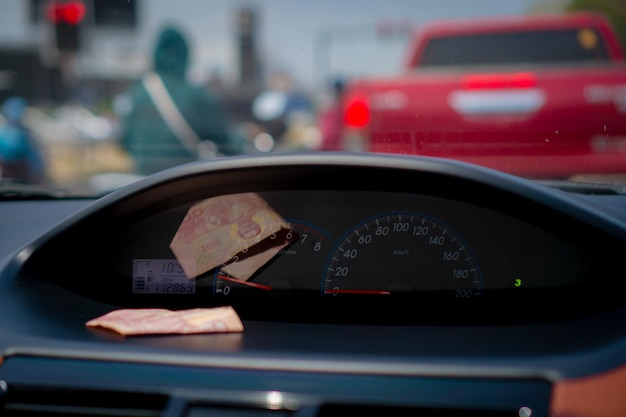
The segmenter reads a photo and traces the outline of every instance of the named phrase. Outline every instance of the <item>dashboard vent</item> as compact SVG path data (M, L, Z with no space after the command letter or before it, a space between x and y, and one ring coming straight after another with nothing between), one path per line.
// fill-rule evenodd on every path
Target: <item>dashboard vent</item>
M433 408L411 407L371 405L328 404L321 406L317 417L339 417L369 415L391 417L413 417L417 416L440 417L519 417L518 411L508 410L454 408Z
M4 395L0 396L0 416L5 417L155 417L160 416L168 401L168 397L162 395L126 392L86 390L11 387Z

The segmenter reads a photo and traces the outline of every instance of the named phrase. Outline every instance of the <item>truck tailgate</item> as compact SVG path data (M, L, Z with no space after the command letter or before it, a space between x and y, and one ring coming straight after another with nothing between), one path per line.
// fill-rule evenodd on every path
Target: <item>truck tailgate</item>
M371 110L371 118L366 128L369 151L429 155L473 160L486 157L522 156L576 156L580 165L581 156L619 154L617 164L624 168L626 162L626 65L615 65L606 67L540 67L529 69L458 71L420 71L400 78L371 80L355 84L350 97L366 97Z

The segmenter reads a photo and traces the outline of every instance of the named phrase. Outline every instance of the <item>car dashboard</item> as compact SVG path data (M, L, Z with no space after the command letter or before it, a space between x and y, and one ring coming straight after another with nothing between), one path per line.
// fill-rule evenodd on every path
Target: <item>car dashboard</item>
M93 201L49 201L27 208L17 203L1 203L9 218L28 214L67 218L42 224L42 232L22 246L18 238L29 218L2 225L7 241L16 240L14 251L0 263L0 414L11 416L103 415L206 416L344 416L370 412L393 416L568 416L623 415L626 405L621 393L626 379L626 310L622 295L623 255L626 243L625 197L578 196L487 169L443 159L381 155L314 153L218 159L179 167L154 175ZM110 331L85 327L87 321L117 309L165 308L175 310L232 306L242 319L244 328L240 333L177 335L121 336ZM189 251L180 249L187 232L198 238L208 223L223 225L233 247L227 261L190 273ZM256 209L248 218L258 219L260 210L279 219L280 226L248 246L243 226L235 230L221 217L247 202ZM234 271L247 259L266 254L243 278Z

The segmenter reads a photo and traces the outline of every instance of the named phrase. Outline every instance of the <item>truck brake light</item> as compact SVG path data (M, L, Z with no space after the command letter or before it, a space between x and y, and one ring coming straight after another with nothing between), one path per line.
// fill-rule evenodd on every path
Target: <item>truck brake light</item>
M479 89L483 90L488 89L519 89L536 87L536 78L534 74L529 72L518 72L516 73L497 73L475 74L471 74L464 76L461 80L462 88L466 90L475 90Z
M355 128L361 128L366 126L369 124L371 117L369 102L366 98L360 97L354 97L356 98L349 99L345 108L343 120L347 126Z

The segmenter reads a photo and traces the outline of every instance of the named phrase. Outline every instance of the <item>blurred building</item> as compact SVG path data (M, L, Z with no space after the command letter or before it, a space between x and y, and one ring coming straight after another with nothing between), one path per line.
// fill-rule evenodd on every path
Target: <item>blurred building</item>
M136 78L150 67L154 38L167 17L171 3L160 1L132 0L8 0L3 2L3 10L0 16L0 100L11 95L20 95L32 102L58 102L76 99L89 102L124 91L127 83ZM261 62L258 55L259 16L254 8L227 9L231 15L219 35L197 43L200 48L228 45L230 61L222 55L210 57L219 62L222 71L230 75L235 74L225 93L233 107L249 112L249 97L255 95L261 87L262 79ZM215 14L210 17L215 20L220 18ZM212 10L208 4L204 12Z
M133 43L134 36L127 36L137 30L138 13L137 0L109 0L105 1L91 0L27 0L13 1L4 2L0 25L0 99L9 95L20 95L32 101L64 100L76 80L134 77L143 64L137 53L137 45ZM122 43L118 40L123 38L127 40Z

